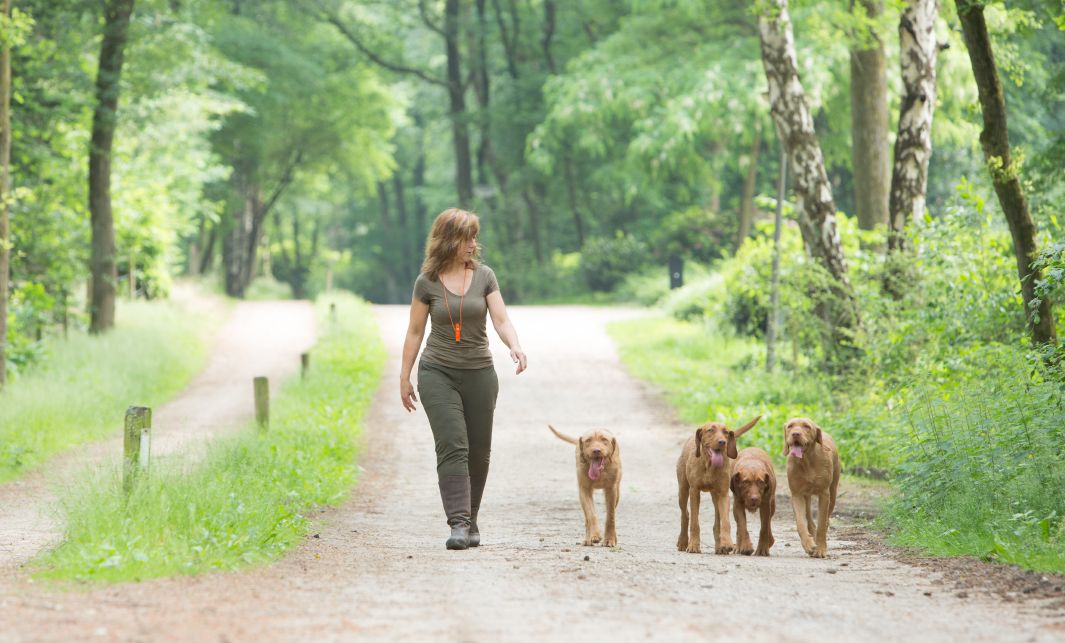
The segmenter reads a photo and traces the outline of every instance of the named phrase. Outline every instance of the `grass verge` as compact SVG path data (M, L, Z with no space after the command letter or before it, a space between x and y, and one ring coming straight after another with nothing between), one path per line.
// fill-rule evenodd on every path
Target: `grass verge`
M356 447L361 418L377 386L384 353L373 318L365 304L352 297L334 297L343 326L327 320L328 303L319 301L318 314L323 335L313 350L307 379L288 382L272 403L270 431L260 434L250 425L237 437L218 441L200 466L190 468L181 462L153 469L150 476L126 499L116 474L64 500L68 529L60 546L33 562L39 578L116 582L227 569L274 560L306 534L308 511L315 507L340 502L354 482Z
M73 333L67 340L57 338L48 345L43 363L23 374L0 393L0 482L7 481L38 465L50 456L80 444L117 432L122 427L125 409L131 405L157 406L181 390L204 365L211 335L220 320L220 315L191 310L177 301L119 302L116 329L99 337Z
M874 379L845 382L812 372L764 372L764 347L754 340L727 338L701 324L661 317L613 323L608 329L628 369L661 389L682 420L695 425L713 419L736 425L761 412L766 418L742 440L741 446L761 446L781 465L782 422L789 416L807 415L816 419L837 440L845 470L856 466L890 471L895 490L877 522L893 544L934 555L967 556L1012 564L1043 572L1065 573L1065 409L1065 385L1034 371L1023 350L1004 345L989 345L959 354L951 367L912 381L903 389L888 392ZM884 400L889 394L896 403L889 409Z
M762 447L782 465L783 422L793 416L811 416L833 436L840 448L844 468L883 469L891 465L890 432L879 432L870 417L878 414L879 400L874 397L855 402L837 391L827 379L778 369L770 374L764 370L764 345L750 339L725 337L700 323L680 321L665 316L611 323L607 330L617 344L623 361L630 372L660 388L682 421L696 425L715 420L737 426L760 414L764 419L742 439L742 446Z

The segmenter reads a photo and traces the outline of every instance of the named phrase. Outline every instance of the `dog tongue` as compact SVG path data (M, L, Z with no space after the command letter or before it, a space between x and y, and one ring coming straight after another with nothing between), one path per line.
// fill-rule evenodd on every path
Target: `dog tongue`
M594 481L599 479L604 466L604 460L601 458L594 458L591 462L588 471L588 477Z
M709 451L711 462L711 467L719 467L723 466L724 462L724 457L720 452L711 450Z
M790 448L789 455L802 459L803 457L803 447L796 445L792 445Z

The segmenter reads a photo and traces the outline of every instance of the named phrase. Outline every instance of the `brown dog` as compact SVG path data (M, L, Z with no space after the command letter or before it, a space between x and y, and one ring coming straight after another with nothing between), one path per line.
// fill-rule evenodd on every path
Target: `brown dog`
M678 485L678 500L681 511L681 528L677 543L678 550L693 553L701 553L699 514L701 492L710 492L714 505L715 513L714 532L715 554L729 554L734 550L728 518L728 496L731 473L731 460L737 457L736 438L751 428L761 419L760 415L739 429L731 431L724 423L714 422L708 423L697 429L694 435L686 441L676 466Z
M775 541L771 529L771 521L775 511L776 477L770 457L764 450L756 447L749 447L739 452L733 467L730 488L733 494L733 513L736 523L737 552L744 555L770 556L769 551ZM752 544L747 528L746 512L759 511L761 524L757 549Z
M616 528L616 509L619 501L622 470L617 440L608 430L598 429L587 432L579 438L574 438L558 432L553 426L548 425L551 431L561 440L576 445L576 470L580 501L585 519L586 535L583 544L588 547L601 541L604 546L615 547L617 543ZM595 489L603 489L606 508L605 538L600 533L593 501L593 493Z
M823 558L827 556L827 537L829 518L834 509L841 469L838 451L831 437L809 418L793 418L786 423L784 429L784 454L787 458L787 474L797 529L804 549L810 557ZM816 534L811 531L813 525L812 510L813 497L818 497L818 518Z

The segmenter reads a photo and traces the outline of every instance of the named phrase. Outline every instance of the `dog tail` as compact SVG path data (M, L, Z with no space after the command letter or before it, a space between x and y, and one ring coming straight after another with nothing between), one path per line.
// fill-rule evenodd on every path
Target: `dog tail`
M735 430L734 434L737 438L755 426L763 416L759 415L743 426Z
M571 444L578 445L578 439L573 437L568 436L557 431L554 427L549 424L548 427L555 435L557 437L562 440Z

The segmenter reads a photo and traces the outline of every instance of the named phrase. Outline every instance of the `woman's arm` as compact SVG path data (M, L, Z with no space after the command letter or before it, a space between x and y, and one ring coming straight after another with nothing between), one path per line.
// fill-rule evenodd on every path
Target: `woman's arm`
M412 297L409 323L404 342L403 348L400 381L400 388L401 400L405 409L409 411L415 411L417 398L410 380L410 375L423 339L429 312L428 305Z
M508 316L502 296L498 289L487 296L488 309L497 334L510 350L511 359L517 364L516 374L521 374L527 367L527 358L520 345L516 331Z

